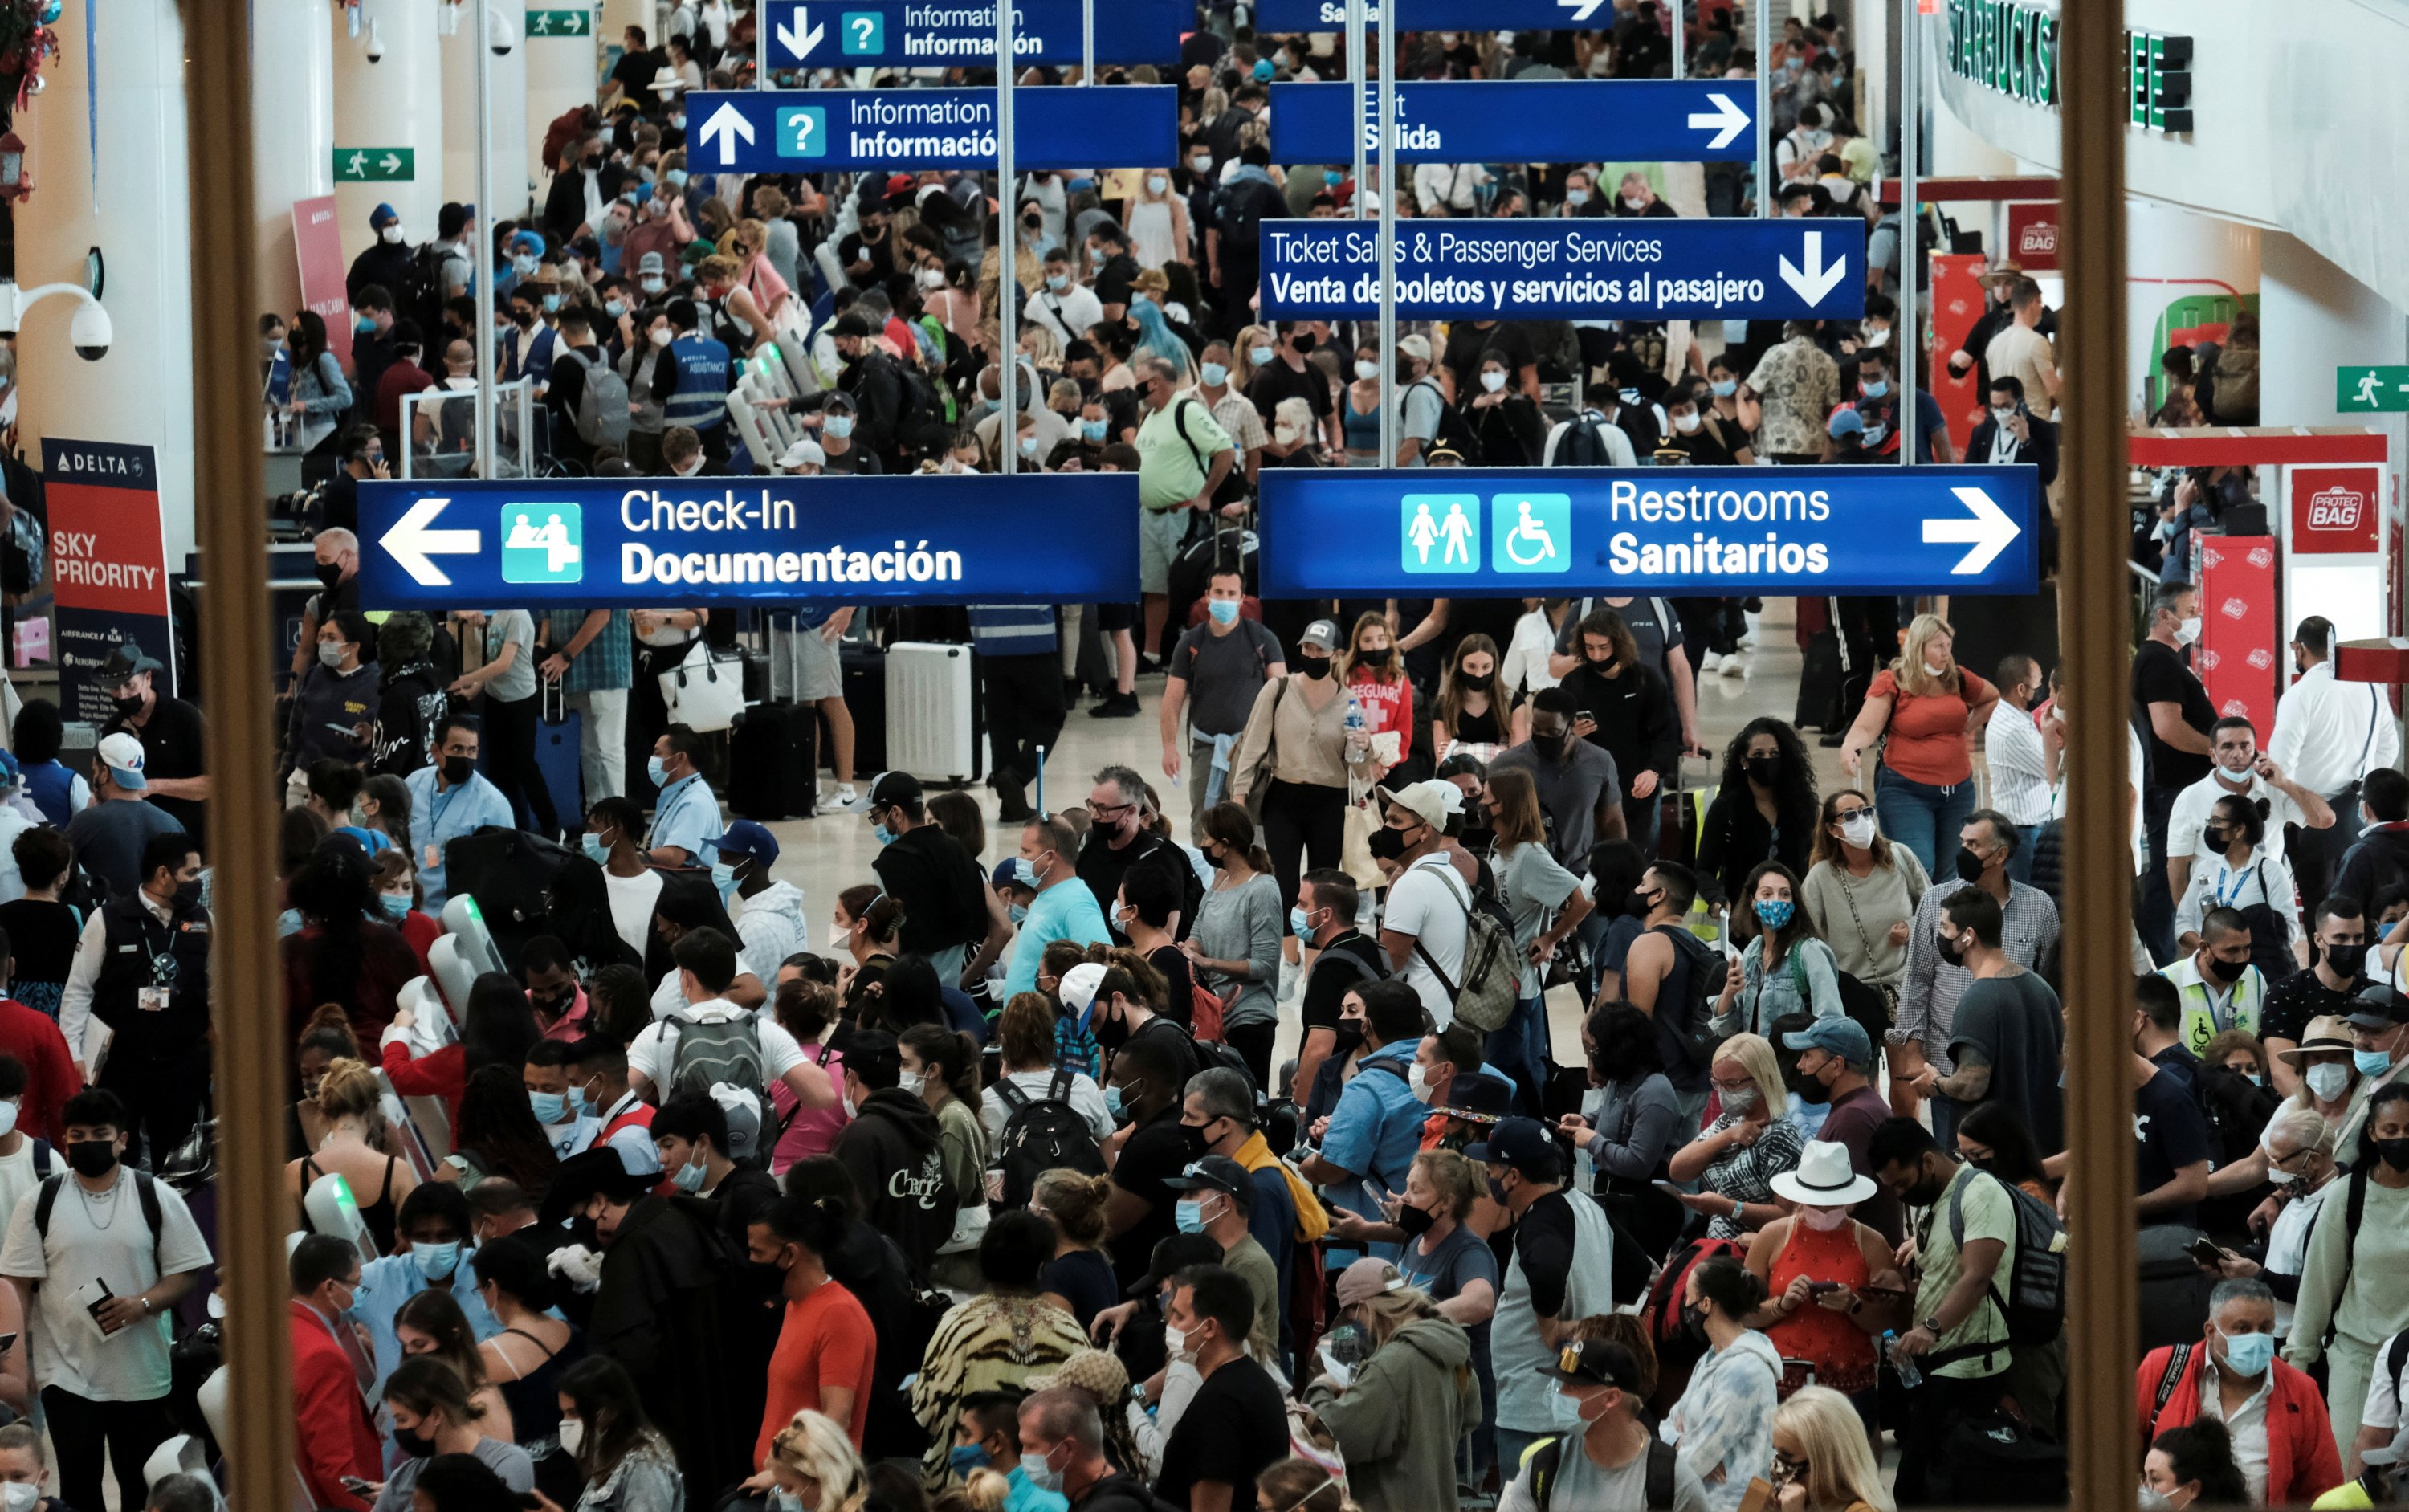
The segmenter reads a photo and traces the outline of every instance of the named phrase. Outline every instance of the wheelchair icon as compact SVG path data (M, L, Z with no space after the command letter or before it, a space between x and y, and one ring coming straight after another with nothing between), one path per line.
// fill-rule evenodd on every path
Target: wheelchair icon
M1556 543L1545 525L1533 517L1531 501L1523 500L1519 503L1519 520L1504 539L1505 548L1509 560L1522 569L1536 569L1541 564L1558 556ZM1525 545L1531 548L1526 554Z

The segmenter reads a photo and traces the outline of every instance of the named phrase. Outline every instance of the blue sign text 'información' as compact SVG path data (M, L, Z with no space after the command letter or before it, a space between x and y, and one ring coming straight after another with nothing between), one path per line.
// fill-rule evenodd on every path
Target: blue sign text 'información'
M766 0L768 65L777 70L872 65L991 67L997 55L994 6L975 0ZM1094 60L1100 65L1168 64L1178 57L1183 30L1193 23L1194 8L1176 0L1104 0L1094 7ZM1082 0L1018 0L1013 8L1016 57L1024 64L1076 65L1082 59Z
M697 93L688 101L689 165L696 172L792 173L860 169L992 169L998 165L996 91L989 89L915 88L885 90L807 90ZM1015 91L1015 157L1017 171L1047 171L1090 166L1107 143L1112 156L1136 164L1168 164L1177 157L1178 92L1173 85L1119 85L1094 87L1032 87Z
M2036 589L2040 489L2031 467L1869 467L1264 470L1260 593L1266 598L1378 596L1551 598L1587 592L1808 595L1911 592L2023 594Z
M1750 161L1754 157L1753 91L1746 80L1551 80L1399 82L1395 87L1391 148L1400 163L1580 163L1597 161ZM1351 160L1355 132L1363 131L1367 154L1378 151L1377 89L1365 83L1361 115L1349 111L1349 83L1276 83L1271 86L1271 159L1282 164L1332 164Z
M1119 602L1136 594L1138 496L1135 474L1089 476L713 477L368 482L360 488L361 603L375 610L566 606L633 608L698 601Z

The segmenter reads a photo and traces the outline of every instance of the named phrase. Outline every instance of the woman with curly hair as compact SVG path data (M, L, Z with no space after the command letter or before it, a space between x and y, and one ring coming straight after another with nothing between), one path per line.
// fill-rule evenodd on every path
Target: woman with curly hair
M1817 836L1817 802L1811 760L1795 727L1779 718L1760 717L1750 722L1726 746L1715 796L1702 823L1695 871L1711 887L1718 901L1740 897L1739 882L1761 861L1781 861L1795 876L1807 871Z

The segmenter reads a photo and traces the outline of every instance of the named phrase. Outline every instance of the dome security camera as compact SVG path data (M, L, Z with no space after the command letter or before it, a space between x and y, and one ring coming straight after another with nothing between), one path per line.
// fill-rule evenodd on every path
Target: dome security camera
M113 325L108 311L98 301L80 303L71 321L70 340L78 354L87 361L97 362L108 353L113 342Z
M364 49L366 58L371 65L381 63L384 54L380 29L372 22Z
M486 41L490 50L498 57L507 57L516 44L516 33L511 22L499 9L489 10Z

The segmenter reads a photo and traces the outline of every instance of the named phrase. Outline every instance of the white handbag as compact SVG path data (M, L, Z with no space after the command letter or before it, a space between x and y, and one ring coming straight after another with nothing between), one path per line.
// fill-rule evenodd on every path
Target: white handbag
M740 652L716 656L700 638L696 639L678 666L657 676L670 724L685 726L699 733L728 729L746 704L743 696L743 662Z

